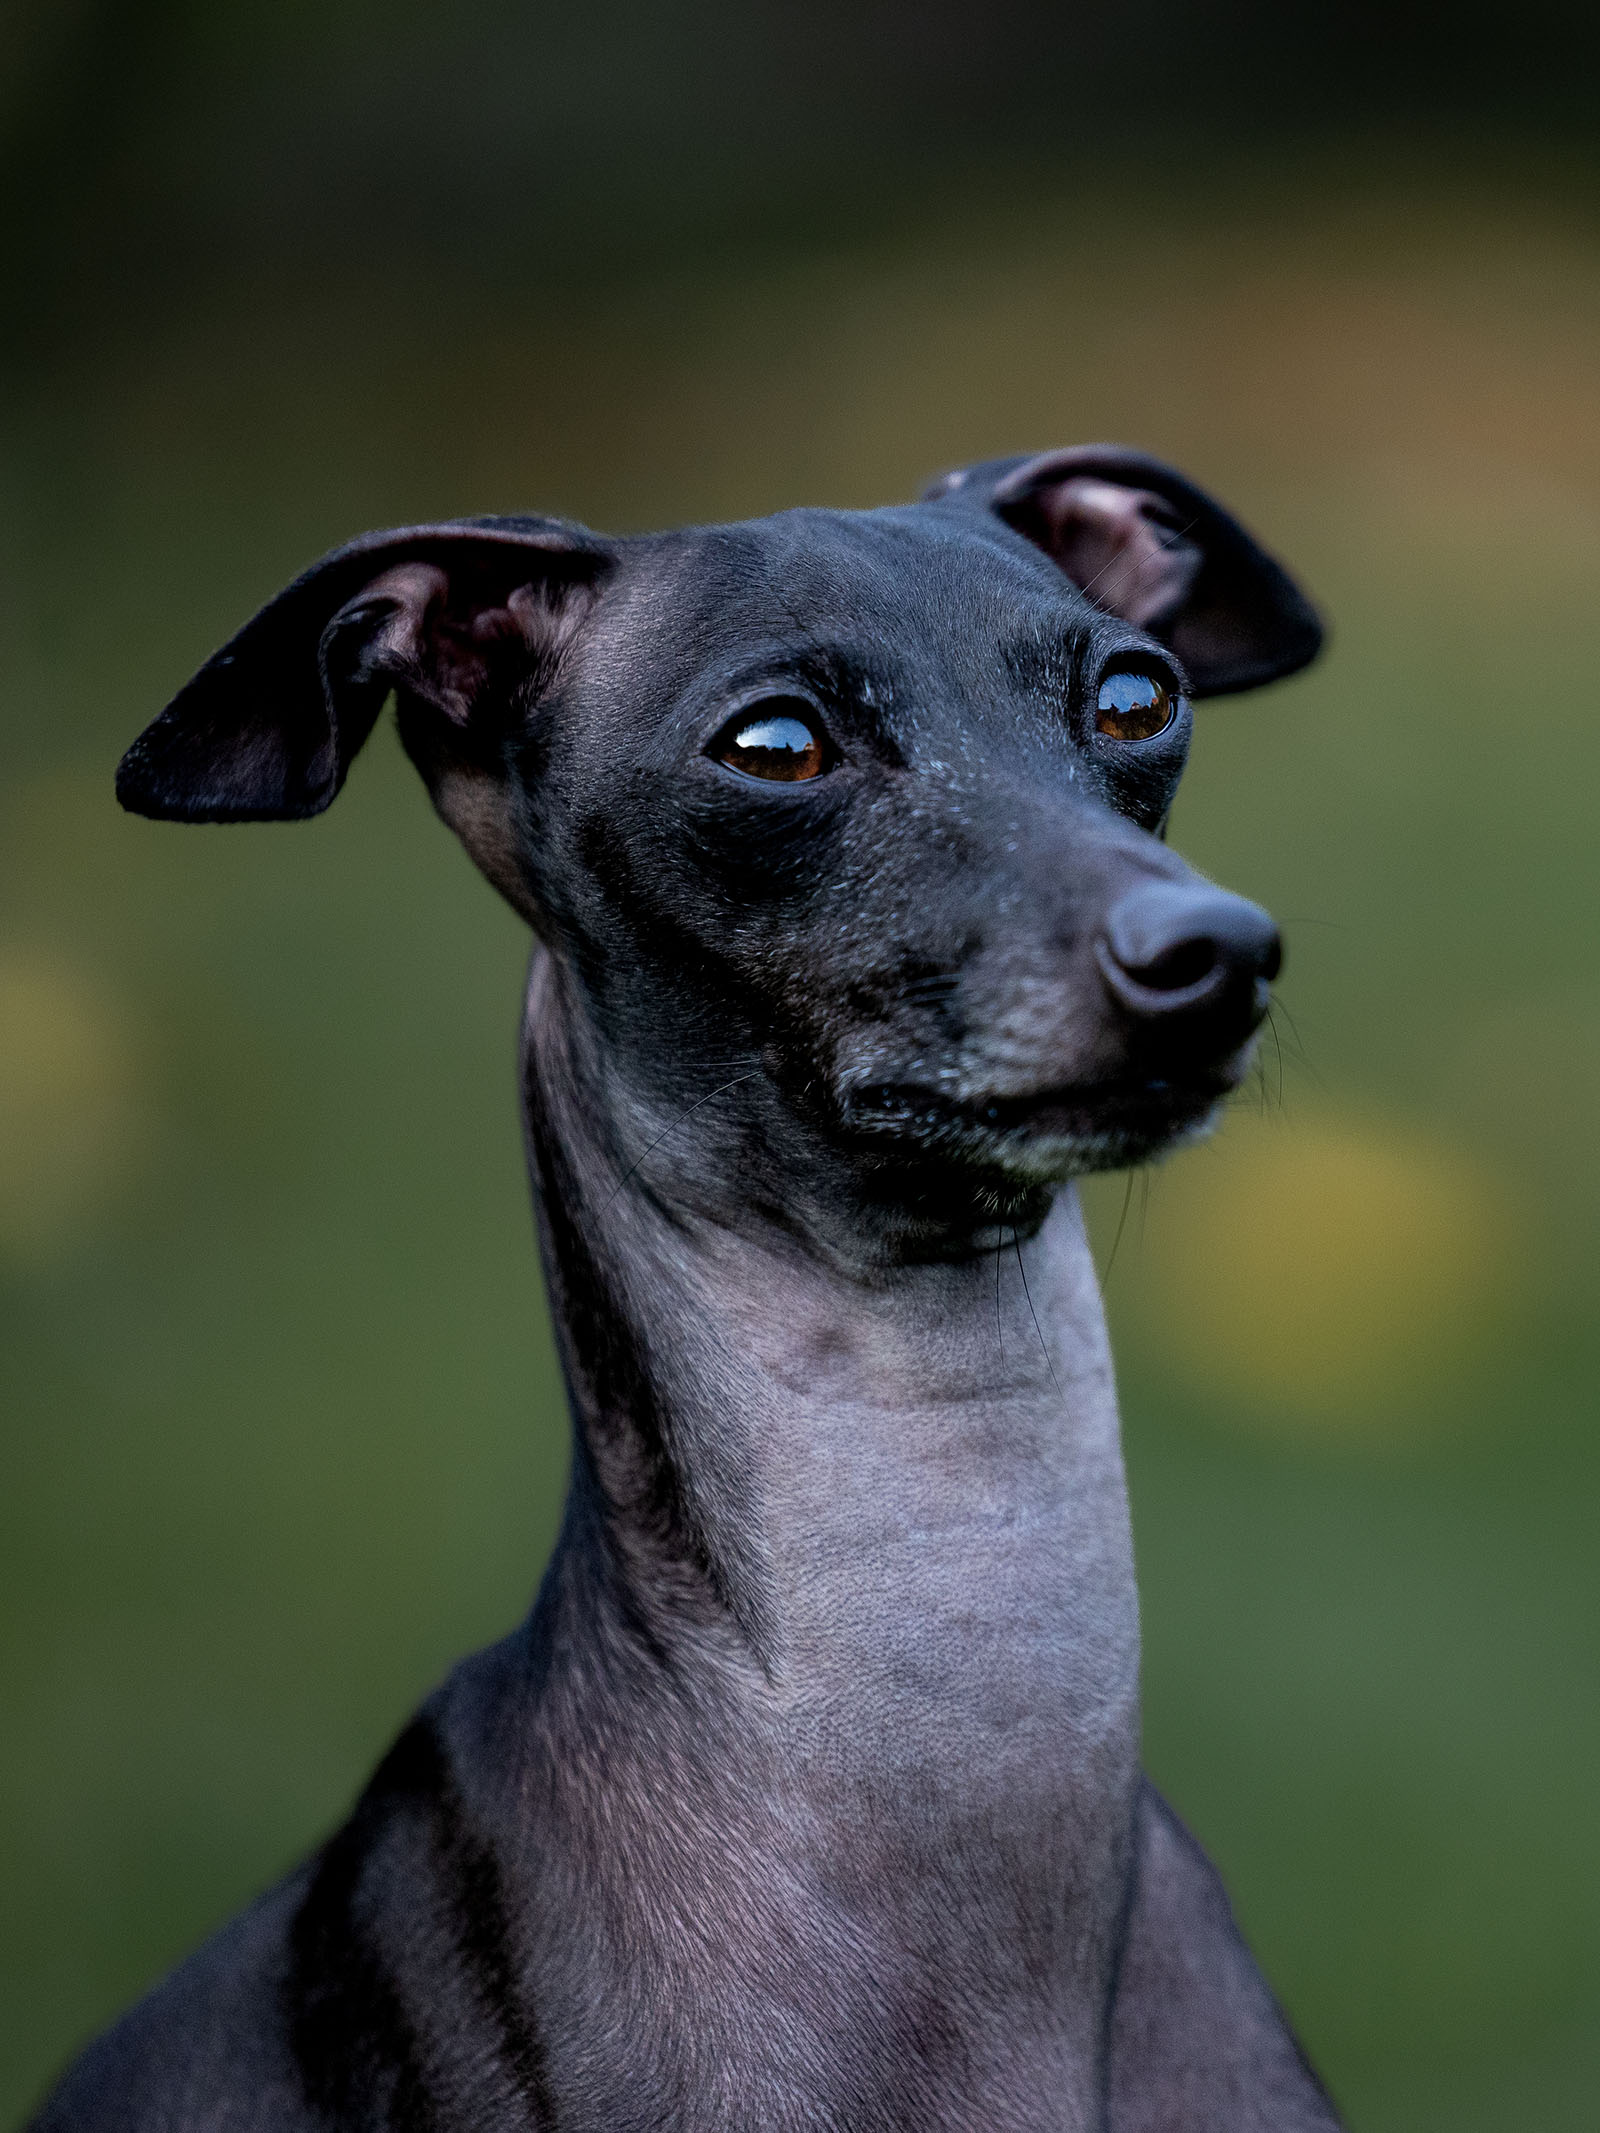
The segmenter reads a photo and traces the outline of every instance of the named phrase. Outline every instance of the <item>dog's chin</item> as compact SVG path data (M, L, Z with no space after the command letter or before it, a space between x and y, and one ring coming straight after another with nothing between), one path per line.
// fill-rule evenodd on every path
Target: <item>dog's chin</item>
M1003 1174L1024 1188L1061 1182L1069 1177L1138 1166L1203 1137L1214 1127L1223 1104L1243 1079L1248 1049L1213 1068L1172 1078L1140 1075L1043 1090L1036 1093L961 1100L916 1087L882 1085L855 1095L848 1106L852 1126L879 1144L892 1143L909 1155Z
M1100 1091L1055 1094L1027 1110L1002 1136L1002 1159L1020 1175L1043 1180L1139 1166L1211 1132L1232 1085L1212 1080L1184 1085L1158 1081Z

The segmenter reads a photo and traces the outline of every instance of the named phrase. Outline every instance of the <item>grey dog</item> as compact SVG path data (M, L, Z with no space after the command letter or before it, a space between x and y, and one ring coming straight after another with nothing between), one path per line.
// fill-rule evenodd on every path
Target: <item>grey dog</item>
M527 1145L576 1438L561 1537L525 1626L454 1671L402 1733L340 1831L86 2051L36 2118L37 2133L506 2133L836 2129L834 2133L1327 2133L1337 2119L1240 1938L1213 1868L1139 1771L1138 1609L1110 1359L1073 1176L1142 1161L1203 1129L1246 1071L1280 953L1269 918L1193 874L1163 841L1197 698L1255 687L1305 665L1321 642L1317 616L1278 565L1204 492L1142 453L1088 446L965 469L907 508L819 511L619 540L534 516L452 522L363 537L311 568L219 651L129 752L118 779L124 806L189 822L309 817L329 805L388 696L439 813L535 933L522 1056Z

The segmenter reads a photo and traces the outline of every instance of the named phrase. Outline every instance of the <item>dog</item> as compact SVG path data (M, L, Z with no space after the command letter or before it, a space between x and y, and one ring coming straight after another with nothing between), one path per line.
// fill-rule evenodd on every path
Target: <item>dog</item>
M123 806L162 820L304 819L329 805L388 697L438 812L535 935L522 1047L527 1148L576 1444L563 1526L529 1621L449 1676L400 1735L341 1830L84 2053L33 2121L35 2133L713 2133L977 2133L1328 2133L1339 2121L1238 1934L1215 1870L1140 1772L1137 1603L1111 1365L1074 1176L1144 1162L1205 1130L1246 1071L1281 951L1268 915L1194 875L1164 840L1196 700L1271 683L1316 655L1319 618L1284 571L1208 494L1141 452L1101 445L983 463L944 477L915 505L862 512L791 510L752 522L614 539L547 517L489 517L364 536L310 568L213 657L126 754L117 781Z

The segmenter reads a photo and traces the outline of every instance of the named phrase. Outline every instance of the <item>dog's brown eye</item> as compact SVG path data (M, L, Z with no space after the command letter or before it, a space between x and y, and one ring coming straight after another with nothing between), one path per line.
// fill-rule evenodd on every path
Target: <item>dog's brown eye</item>
M788 712L767 711L733 721L719 738L714 751L720 762L749 776L771 781L804 782L820 776L828 765L825 738L810 717Z
M1097 730L1103 735L1121 741L1140 741L1154 737L1166 728L1174 719L1179 699L1171 686L1154 676L1136 672L1119 672L1108 677L1101 685L1097 705Z

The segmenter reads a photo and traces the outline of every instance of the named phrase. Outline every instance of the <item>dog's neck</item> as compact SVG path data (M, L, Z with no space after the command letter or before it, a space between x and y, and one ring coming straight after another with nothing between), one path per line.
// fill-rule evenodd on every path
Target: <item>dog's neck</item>
M591 1740L602 1735L629 1812L647 1813L647 1761L679 1752L697 1766L672 1840L680 1853L695 1823L714 1855L736 1823L769 1882L825 1868L860 1914L873 1913L896 1965L942 1993L966 1981L985 1999L1035 2000L1030 2019L1071 2029L1104 2001L1120 1915L1137 1755L1137 1611L1114 1393L1095 1273L1070 1189L1031 1240L863 1275L774 1224L707 1214L705 1133L668 1153L654 1118L635 1115L623 1133L550 963L536 958L526 1061L529 1136L550 1285L578 1428L573 1498L541 1607L549 1649L575 1655L547 1700ZM1057 2043L1081 2080L1099 2045L1088 2031Z

